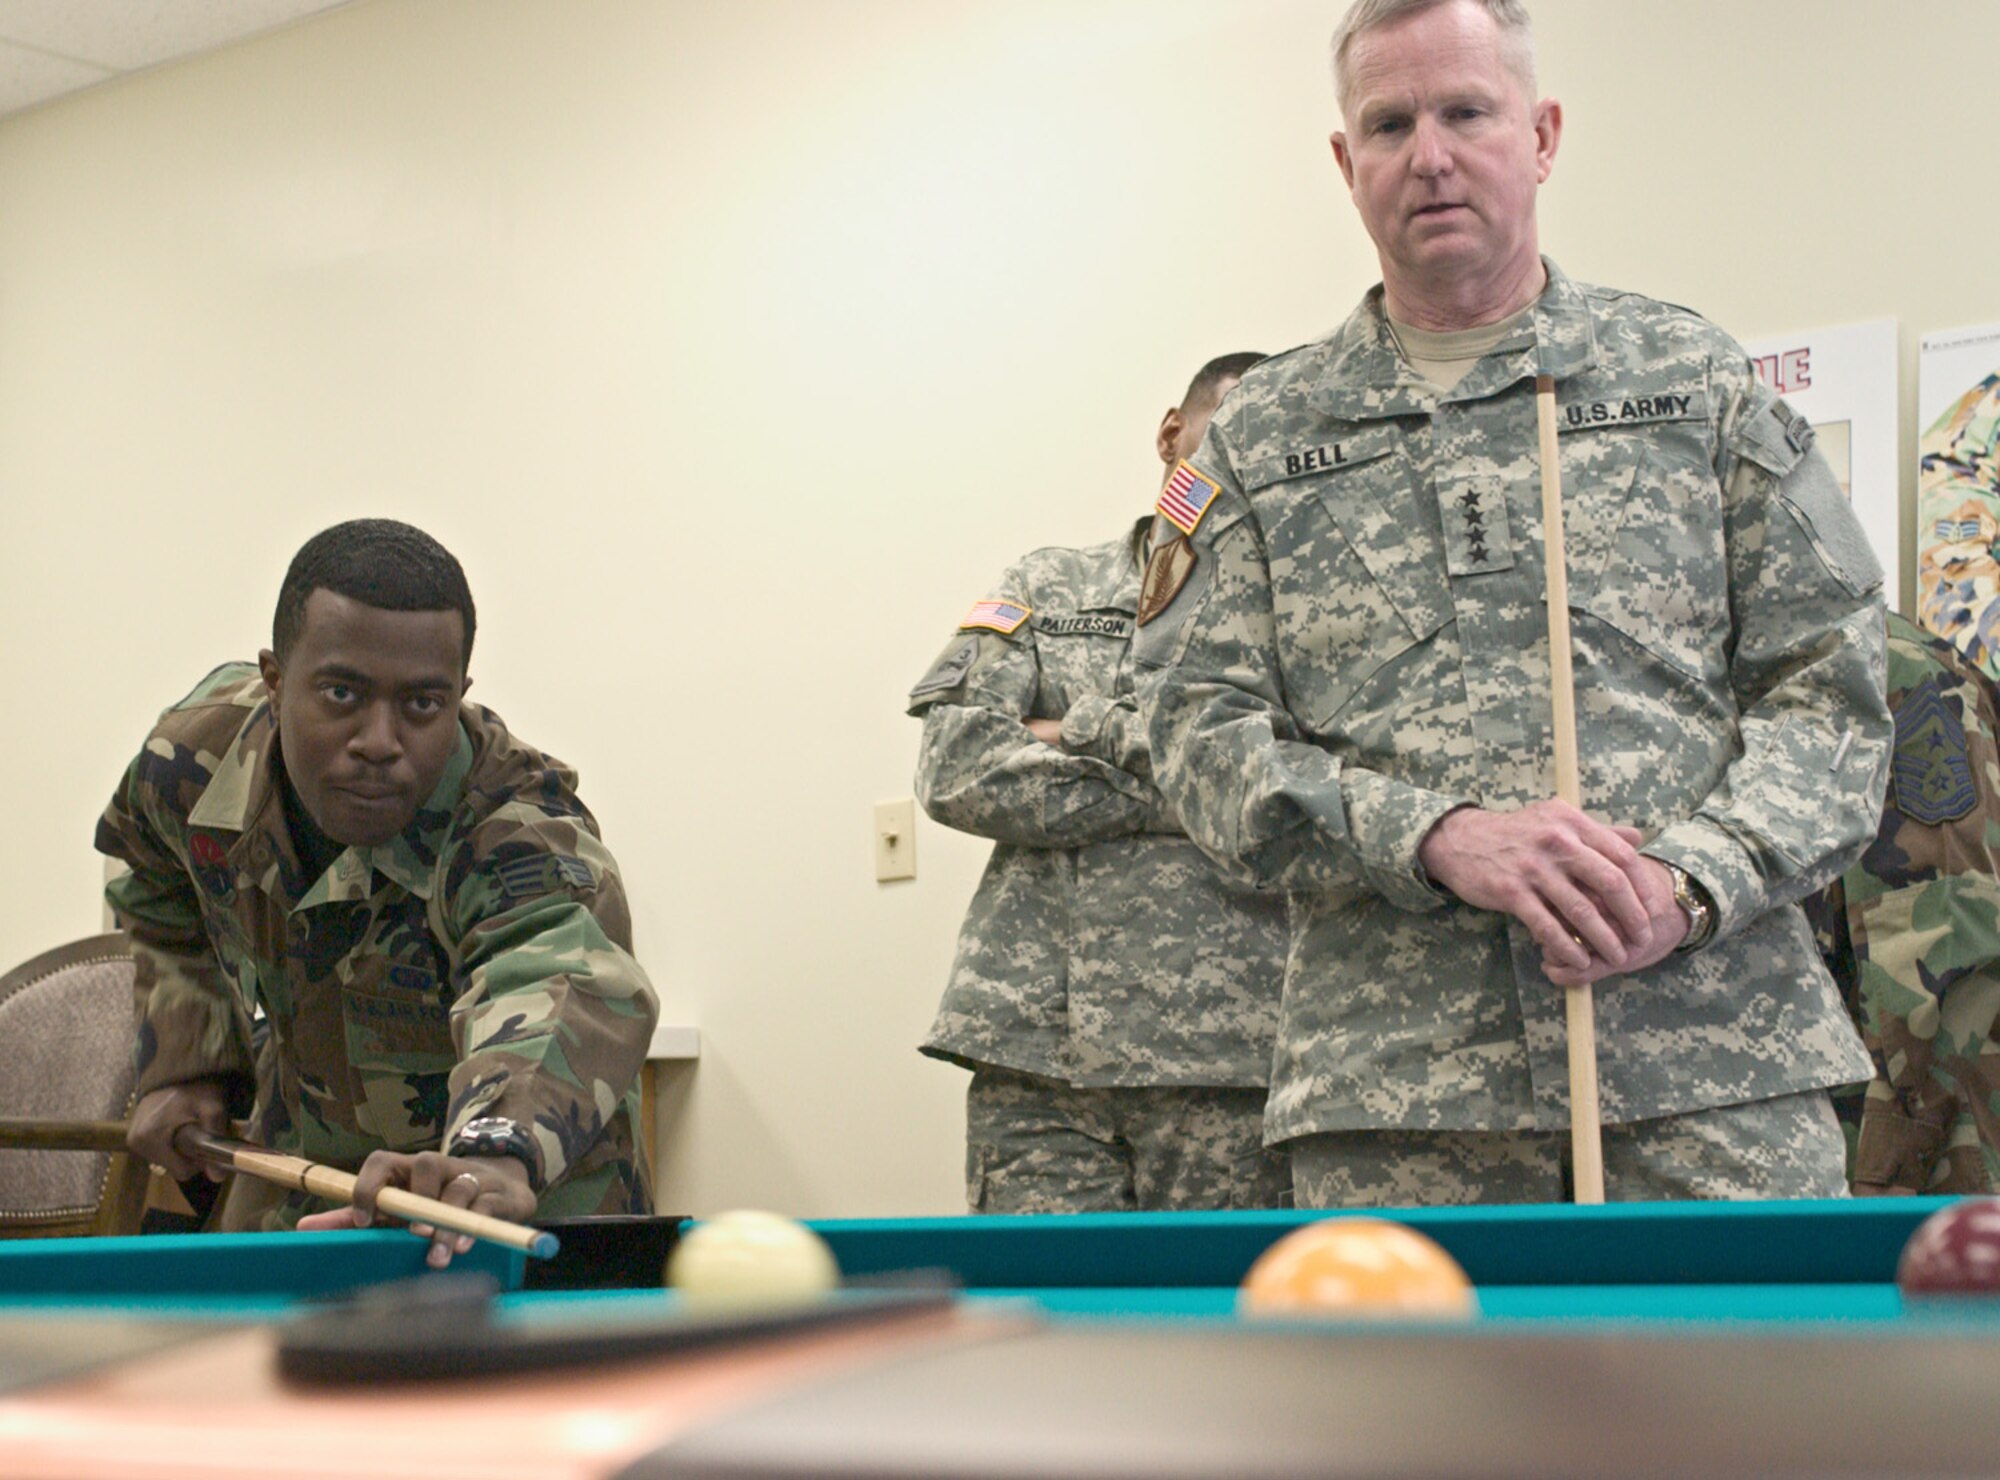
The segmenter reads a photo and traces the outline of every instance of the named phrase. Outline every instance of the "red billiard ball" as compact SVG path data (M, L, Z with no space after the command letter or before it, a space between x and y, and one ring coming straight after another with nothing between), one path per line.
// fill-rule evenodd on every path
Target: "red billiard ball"
M2000 1295L2000 1198L1968 1198L1927 1217L1905 1244L1897 1268L1897 1284L1905 1294Z

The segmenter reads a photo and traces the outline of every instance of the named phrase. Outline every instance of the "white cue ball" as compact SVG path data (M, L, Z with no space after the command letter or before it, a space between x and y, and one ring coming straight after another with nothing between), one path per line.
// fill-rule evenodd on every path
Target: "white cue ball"
M700 1222L681 1238L666 1263L666 1281L691 1304L707 1308L746 1308L806 1301L837 1288L840 1270L827 1244L803 1224L776 1214L752 1210L733 1210Z

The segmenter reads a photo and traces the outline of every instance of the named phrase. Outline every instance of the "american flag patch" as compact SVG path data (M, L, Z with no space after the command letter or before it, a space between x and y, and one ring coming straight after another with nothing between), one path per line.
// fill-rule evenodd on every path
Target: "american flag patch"
M1031 614L1030 608L1001 600L985 600L976 603L959 625L962 629L983 627L1005 634L1010 634L1021 626Z
M1192 535L1220 490L1218 484L1182 461L1178 465L1164 487L1157 504L1158 512L1186 534Z

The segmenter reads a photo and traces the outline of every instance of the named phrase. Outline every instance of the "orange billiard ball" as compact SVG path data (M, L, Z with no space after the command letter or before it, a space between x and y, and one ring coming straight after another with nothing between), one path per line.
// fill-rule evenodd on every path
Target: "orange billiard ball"
M1271 1246L1256 1260L1240 1286L1237 1303L1240 1314L1282 1316L1315 1314L1394 1319L1472 1317L1479 1309L1472 1283L1457 1262L1431 1238L1402 1225L1379 1218L1333 1218L1299 1227Z

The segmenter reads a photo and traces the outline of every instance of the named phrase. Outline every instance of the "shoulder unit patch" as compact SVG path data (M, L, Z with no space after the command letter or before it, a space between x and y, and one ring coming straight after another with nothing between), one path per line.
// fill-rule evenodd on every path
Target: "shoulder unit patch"
M956 641L953 647L944 654L927 674L909 690L909 699L914 702L936 693L941 693L957 687L970 671L978 655L981 639L969 636Z
M1186 583L1198 562L1198 555L1187 536L1180 535L1156 548L1149 557L1144 573L1136 619L1137 626L1145 626L1166 610Z

